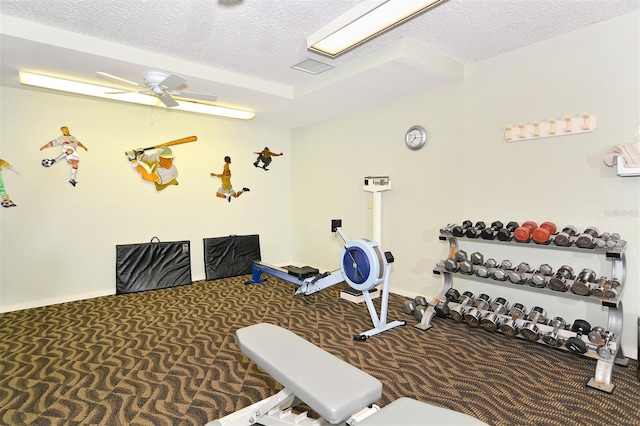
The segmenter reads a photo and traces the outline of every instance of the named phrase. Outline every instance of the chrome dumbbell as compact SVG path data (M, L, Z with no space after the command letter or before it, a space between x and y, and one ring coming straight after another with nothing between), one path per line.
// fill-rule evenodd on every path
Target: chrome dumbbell
M474 301L474 306L467 310L464 314L464 319L466 323L473 327L478 327L483 316L482 311L486 310L490 306L491 300L489 296L485 294L481 294Z
M504 334L512 337L519 334L520 328L517 324L518 319L526 316L526 307L519 303L514 303L509 311L511 318L507 320L500 323L498 327L500 331Z
M573 225L569 225L564 227L562 231L556 235L553 239L553 243L558 246L569 246L571 243L571 238L577 234L577 230Z
M454 321L459 322L464 322L464 315L468 307L472 305L474 300L474 296L472 292L465 291L458 300L458 305L450 309L449 314Z
M485 261L484 265L479 266L476 270L475 273L478 277L485 278L489 277L491 273L489 269L493 269L497 267L497 262L494 258L490 258Z
M540 307L534 307L529 313L527 317L528 321L524 325L520 331L520 334L526 339L532 341L537 341L540 337L540 330L536 323L544 323L546 320L546 313L544 309Z
M614 338L614 334L606 330L602 335L602 341L597 342L597 346L596 351L599 356L606 359L611 358L614 354L612 347L612 343Z
M546 287L548 278L546 277L552 276L553 270L551 266L547 264L542 264L536 272L534 272L528 282L529 285L533 287L542 288Z
M573 268L567 265L563 265L558 269L553 277L549 279L548 286L551 290L566 292L569 288L569 284L566 280L571 280L573 277Z
M617 278L613 278L610 280L605 277L600 277L593 285L593 290L592 294L595 296L604 298L609 299L615 298L619 296L619 292L620 282Z
M507 277L509 281L515 284L524 284L525 280L522 274L529 273L531 269L528 263L522 261L515 269L507 273Z
M416 296L414 299L414 311L413 313L416 320L421 321L428 307L428 303L425 297L423 296Z
M579 235L575 242L576 246L582 248L591 248L595 245L600 233L596 227L590 226L585 229L582 234Z
M542 340L548 345L555 347L561 347L565 342L565 340L559 337L558 332L561 329L565 328L566 323L564 319L560 317L555 317L550 323L554 328L552 332L547 333L542 336Z
M506 314L508 310L509 306L507 300L501 297L497 297L491 304L491 312L484 316L480 321L480 326L485 329L489 331L496 331L502 320L500 316Z
M588 268L584 268L576 277L571 287L571 291L576 294L581 295L589 295L596 286L597 285L592 284L596 281L596 275L594 271Z
M470 260L473 265L483 265L484 263L484 257L482 253L478 252L475 252L470 255Z

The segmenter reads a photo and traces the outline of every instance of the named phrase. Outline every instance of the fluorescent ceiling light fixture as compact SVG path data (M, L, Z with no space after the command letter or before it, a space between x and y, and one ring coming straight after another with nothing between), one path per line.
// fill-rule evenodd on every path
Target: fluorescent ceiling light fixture
M72 93L119 101L166 108L158 98L154 96L137 93L118 93L120 94L106 93L115 90L111 87L101 86L53 77L20 71L19 78L21 83L27 85ZM177 100L178 106L170 108L179 110L224 117L248 120L256 117L254 112L207 104L184 101Z
M331 57L335 57L356 46L405 21L443 0L363 0L356 6L307 37L307 43L308 49Z

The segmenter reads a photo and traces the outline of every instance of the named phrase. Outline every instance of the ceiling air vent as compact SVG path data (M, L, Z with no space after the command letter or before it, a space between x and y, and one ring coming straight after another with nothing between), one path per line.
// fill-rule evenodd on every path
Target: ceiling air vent
M329 69L333 68L333 66L310 58L307 58L299 63L291 67L291 68L312 74L319 74Z

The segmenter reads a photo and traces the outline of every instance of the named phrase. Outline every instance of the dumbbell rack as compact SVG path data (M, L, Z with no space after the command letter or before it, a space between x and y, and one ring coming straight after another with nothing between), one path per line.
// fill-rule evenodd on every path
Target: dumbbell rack
M616 386L612 384L613 364L627 366L629 361L623 354L621 343L623 320L622 294L624 290L626 242L621 240L613 247L580 248L574 245L576 237L572 237L570 246L564 247L549 244L553 241L553 236L547 244L539 244L532 242L527 242L488 240L478 238L454 237L449 230L442 229L438 238L442 241L448 241L450 246L450 253L455 253L458 249L458 239L484 243L517 246L521 247L534 246L552 250L590 252L604 256L611 261L611 279L615 279L621 284L618 288L618 295L614 298L599 297L592 295L585 296L575 294L570 291L564 292L555 291L547 287L539 288L526 285L514 284L508 281L501 281L490 278L493 271L500 268L489 268L489 278L480 278L474 273L479 266L475 264L473 274L463 274L459 272L450 272L444 266L444 261L436 265L433 272L443 276L444 284L441 292L434 302L431 300L420 322L414 326L423 330L427 330L432 327L431 320L436 313L435 306L438 300L445 300L445 293L453 287L453 275L511 287L521 287L527 290L539 291L544 293L580 299L586 301L600 303L608 309L608 319L607 330L615 334L610 344L611 352L616 355L605 359L597 353L593 343L589 342L586 336L580 336L587 345L587 352L580 355L597 360L594 377L587 382L588 386L611 394ZM576 336L576 332L561 328L557 332L559 337L566 339ZM553 331L554 327L546 324L537 323L541 335ZM516 324L521 327L529 321L525 318L516 319ZM448 305L451 310L460 304L452 301ZM510 315L497 315L502 320L511 319ZM530 278L532 274L522 274L523 278ZM481 315L485 315L491 311L481 310ZM573 284L573 280L566 280L569 286ZM540 338L536 343L545 344ZM569 351L566 347L558 348Z

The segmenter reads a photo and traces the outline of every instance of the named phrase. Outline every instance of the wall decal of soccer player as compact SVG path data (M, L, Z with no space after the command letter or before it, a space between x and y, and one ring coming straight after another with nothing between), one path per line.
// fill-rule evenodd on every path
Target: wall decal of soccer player
M0 158L0 197L2 197L1 206L7 208L16 206L16 204L11 200L6 191L4 185L2 173L3 168L13 169L10 163Z
M89 150L83 144L70 134L68 127L64 126L61 127L62 134L61 136L48 142L40 148L41 151L47 148L58 146L62 146L62 153L54 159L45 159L40 163L45 167L50 167L55 163L64 158L66 158L67 163L71 165L71 177L69 181L70 184L75 187L77 183L76 179L79 162L80 161L77 152L77 148L81 147L87 151Z
M210 175L214 177L221 177L221 186L218 190L216 194L217 198L226 198L230 202L232 198L236 198L240 196L243 192L248 192L251 190L249 188L243 187L243 189L237 192L233 188L231 181L231 173L230 168L231 160L230 156L225 156L224 159L225 162L222 173L218 174L212 172Z

